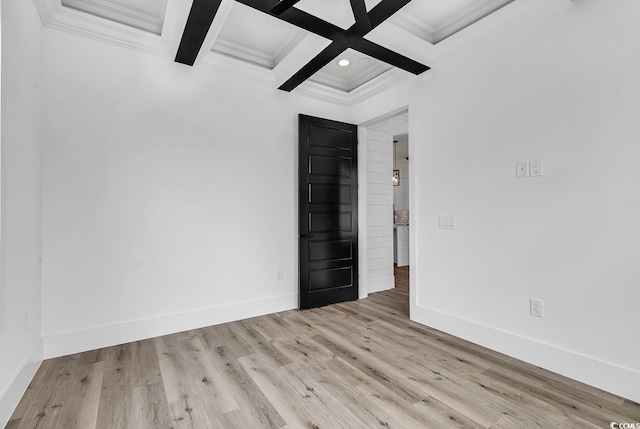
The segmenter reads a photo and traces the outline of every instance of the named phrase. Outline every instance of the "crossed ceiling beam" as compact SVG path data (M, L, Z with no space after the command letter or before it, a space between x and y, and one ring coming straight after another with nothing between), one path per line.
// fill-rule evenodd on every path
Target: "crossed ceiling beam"
M292 6L300 0L235 0L238 2L330 40L331 43L279 87L280 90L291 91L312 76L347 49L350 48L396 67L417 75L429 70L429 67L368 40L363 37L381 24L412 0L383 0L367 13L365 0L350 0L356 23L346 30ZM175 61L184 64L193 65L219 8L222 0L194 0L178 50Z
M186 24L178 49L175 60L177 62L191 66L194 64L199 52L221 4L222 0L194 0Z
M271 8L270 12L275 15L279 15L281 14L293 6L301 0L281 0L281 1L272 8Z

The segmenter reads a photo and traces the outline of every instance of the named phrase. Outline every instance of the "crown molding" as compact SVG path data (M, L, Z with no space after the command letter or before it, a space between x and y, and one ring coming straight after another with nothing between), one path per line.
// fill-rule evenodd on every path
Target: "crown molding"
M463 21L467 20L468 24L462 24L463 27L471 24L482 18L483 15L487 13L487 10L491 10L493 4L498 2L500 0L482 0L471 5L445 22L434 30L433 35L434 39L434 43L437 43L445 38L444 34L446 34L451 31L456 32L455 27L459 25Z
M396 68L391 68L391 69L371 80L361 85L349 93L350 97L350 105L354 105L363 102L363 101L397 85L409 78L414 76L403 70ZM429 74L428 70L425 74Z
M218 38L211 51L224 55L251 63L264 68L272 69L275 65L275 61L273 57L266 53L244 46Z
M394 67L383 64L377 63L369 68L362 71L357 75L350 79L328 73L321 70L309 79L310 80L317 83L326 85L346 92L350 92L362 86L393 68Z
M99 9L107 10L119 14L127 16L136 20L142 21L161 27L163 22L162 18L158 18L132 9L103 0L81 0L84 2L90 4ZM67 0L67 2L76 3L77 0ZM165 1L165 9L166 7L166 0Z
M320 70L308 79L313 82L331 87L342 91L349 92L350 80L336 75L332 75L321 70Z
M170 57L160 36L152 33L76 10L67 7L63 7L60 0L33 0L46 27L63 31L137 51L164 57Z
M33 0L34 3L44 25L47 26L49 22L53 21L53 18L59 11L62 7L61 0Z
M389 19L385 25L394 25L423 39L431 43L434 43L436 30L435 28L420 21L412 15L406 13L401 11Z
M363 84L351 91L347 92L308 80L296 88L293 92L302 95L319 100L345 106L351 106L359 103L377 94L398 84L408 78L410 74L400 69L392 68L386 72Z
M308 80L307 80L294 89L291 93L302 95L310 98L343 106L350 106L351 104L349 94L343 91L321 84Z
M202 55L195 64L194 67L203 66L226 74L235 77L252 80L256 82L274 87L275 85L273 74L270 69L248 62L243 61L214 51L209 51L206 55Z

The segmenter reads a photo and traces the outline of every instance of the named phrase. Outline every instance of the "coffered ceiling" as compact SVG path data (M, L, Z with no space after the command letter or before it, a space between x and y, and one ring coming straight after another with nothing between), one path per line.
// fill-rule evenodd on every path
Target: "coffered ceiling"
M452 53L506 28L562 0L317 0L283 1L279 13L270 12L279 0L33 0L47 26L175 60L179 58L189 28L196 23L203 39L195 44L193 67L209 67L233 73L285 90L342 104L356 103L406 79L422 74ZM340 59L349 60L349 66L337 65ZM205 13L197 8L198 3L211 10Z

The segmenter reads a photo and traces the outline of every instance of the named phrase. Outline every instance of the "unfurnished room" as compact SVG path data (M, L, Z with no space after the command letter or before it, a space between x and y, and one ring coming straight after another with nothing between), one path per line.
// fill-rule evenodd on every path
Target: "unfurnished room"
M640 429L640 225L640 0L0 0L0 426L9 429L231 429L476 428Z

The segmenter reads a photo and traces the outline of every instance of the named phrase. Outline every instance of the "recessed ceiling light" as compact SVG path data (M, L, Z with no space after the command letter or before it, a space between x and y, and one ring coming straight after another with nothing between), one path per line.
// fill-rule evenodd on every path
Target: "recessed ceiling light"
M350 61L348 59L344 58L338 61L338 65L342 67L346 67L350 65Z
M364 57L359 60L359 62L360 64L365 65L370 63L370 58L366 57Z

